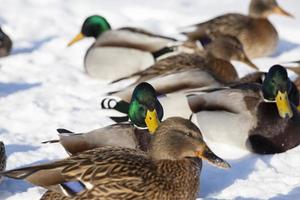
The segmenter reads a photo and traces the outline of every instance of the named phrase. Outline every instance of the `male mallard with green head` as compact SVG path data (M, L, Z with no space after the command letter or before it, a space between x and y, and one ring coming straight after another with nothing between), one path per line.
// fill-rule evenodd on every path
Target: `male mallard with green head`
M4 33L2 29L0 27L0 57L8 56L11 50L12 46L12 41L9 36L5 33Z
M202 163L201 159L205 159L216 166L226 168L231 166L212 152L203 140L200 130L191 121L178 117L174 117L167 119L160 124L150 143L150 150L146 153L140 150L121 147L106 147L94 149L77 154L60 161L7 171L1 174L5 176L17 179L24 179L33 184L44 187L51 190L53 192L47 192L42 198L43 200L62 199L69 197L72 199L121 199L126 200L137 199L170 200L176 198L176 199L195 200L199 189L199 179Z
M132 98L130 104L126 104L121 110L126 110L131 123L122 123L111 125L106 127L93 130L86 133L74 133L65 129L58 129L59 135L59 140L54 140L43 142L46 143L53 143L60 142L65 149L69 154L73 154L87 150L107 146L112 146L141 149L145 151L148 150L151 136L154 133L163 117L163 108L158 100L156 96L156 92L150 84L144 82L137 85L132 95ZM144 129L146 127L149 129Z
M267 56L273 53L277 46L279 38L278 39L278 34L275 28L267 18L272 14L278 14L288 16L293 16L287 12L280 7L275 0L251 0L249 8L249 15L245 15L233 13L228 14L217 17L206 22L193 25L196 27L195 31L185 33L191 41L202 40L207 40L207 38L212 38L216 37L221 34L230 35L236 37L240 40L244 47L246 54L251 58Z
M116 79L144 69L152 65L157 58L166 53L171 52L175 49L166 46L176 43L178 45L175 39L154 34L141 29L127 27L113 30L108 22L103 16L94 15L87 18L82 25L81 32L67 45L69 46L86 37L92 37L96 40L92 46L87 50L84 61L85 71L91 76L98 79Z
M265 154L278 153L283 152L297 146L300 142L300 115L296 108L299 104L299 95L295 86L288 77L286 69L279 65L271 67L262 84L241 84L226 88L216 89L204 94L192 94L188 95L188 102L192 111L196 114L200 129L205 133L204 138L208 140L226 143L250 150L256 153Z
M243 62L256 69L257 68L250 60L245 53L241 43L236 38L229 36L221 36L206 47L204 51L191 54L183 53L160 60L150 67L142 71L133 74L127 77L126 77L116 81L127 79L136 78L137 80L129 87L117 92L109 93L119 97L125 101L129 102L132 91L137 84L144 81L149 82L159 94L165 94L173 92L207 86L216 86L232 82L238 79L238 75L234 67L230 62L230 60L237 60Z

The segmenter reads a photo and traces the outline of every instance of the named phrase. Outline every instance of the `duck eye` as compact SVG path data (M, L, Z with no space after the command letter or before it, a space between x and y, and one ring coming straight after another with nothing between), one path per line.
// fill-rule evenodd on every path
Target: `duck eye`
M193 134L191 132L187 132L186 136L187 135L189 137L193 137Z

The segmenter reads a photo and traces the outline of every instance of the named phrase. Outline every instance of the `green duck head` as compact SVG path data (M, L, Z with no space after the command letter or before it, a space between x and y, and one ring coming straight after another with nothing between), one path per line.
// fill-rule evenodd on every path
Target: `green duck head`
M111 29L111 27L107 20L104 17L96 15L95 15L88 17L84 22L81 29L81 32L74 37L68 44L68 46L70 46L75 43L86 37L94 37L95 39L97 38L104 32Z
M291 103L295 105L298 105L299 100L299 96L298 91L294 89L294 85L293 84L290 80L287 73L287 70L283 67L279 65L275 65L270 68L262 85L262 90L264 98L268 101L275 101L277 106L277 107L280 117L285 118L287 117L290 118L293 116L293 112L291 108Z
M154 133L163 117L163 109L157 98L157 95L155 89L149 83L143 82L136 86L133 92L131 101L129 107L128 115L130 119L136 126L141 127L148 127L148 129L150 133Z
M249 12L250 16L255 17L261 18L265 18L272 14L276 14L291 17L293 17L293 15L289 13L279 6L276 0L251 0L251 2L249 8Z

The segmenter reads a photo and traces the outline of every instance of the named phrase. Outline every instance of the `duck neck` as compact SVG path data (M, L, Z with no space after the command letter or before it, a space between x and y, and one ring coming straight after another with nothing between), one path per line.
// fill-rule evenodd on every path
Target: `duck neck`
M248 15L253 18L260 19L266 19L267 21L267 16L263 15L260 13L254 10L251 10L250 8L249 13Z
M249 7L249 16L255 18L257 18L266 19L268 16L267 12L264 11L268 8L266 8L266 5L261 4L261 0L251 0Z

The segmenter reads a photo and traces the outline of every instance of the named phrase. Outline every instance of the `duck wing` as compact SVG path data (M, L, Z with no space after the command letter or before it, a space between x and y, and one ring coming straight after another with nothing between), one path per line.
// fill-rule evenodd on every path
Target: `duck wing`
M231 14L228 14L217 17L205 22L193 25L196 29L194 31L188 32L184 32L183 34L187 35L188 38L192 40L197 40L206 39L211 37L213 39L219 35L223 35L238 36L244 28L248 24L250 23L250 19L248 16L234 13L229 13Z
M1 175L17 179L24 179L33 184L44 187L67 196L80 195L88 190L92 190L98 187L103 187L107 190L97 190L98 192L102 191L103 195L110 192L116 187L131 189L137 189L134 184L125 184L130 182L138 184L138 183L142 183L142 176L145 172L153 170L153 164L143 151L127 148L107 147L105 148L99 148L83 152L66 159L47 164L45 164L11 170L1 173ZM81 185L82 189L79 193L74 194L73 183L77 183L77 185Z
M138 49L142 51L150 52L154 52L167 46L171 43L174 42L174 39L165 38L161 37L154 37L150 34L145 34L141 32L137 32L132 31L129 29L120 29L118 30L114 30L108 31L104 33L99 37L97 39L94 45L93 44L93 48L98 47L116 47L129 48Z

